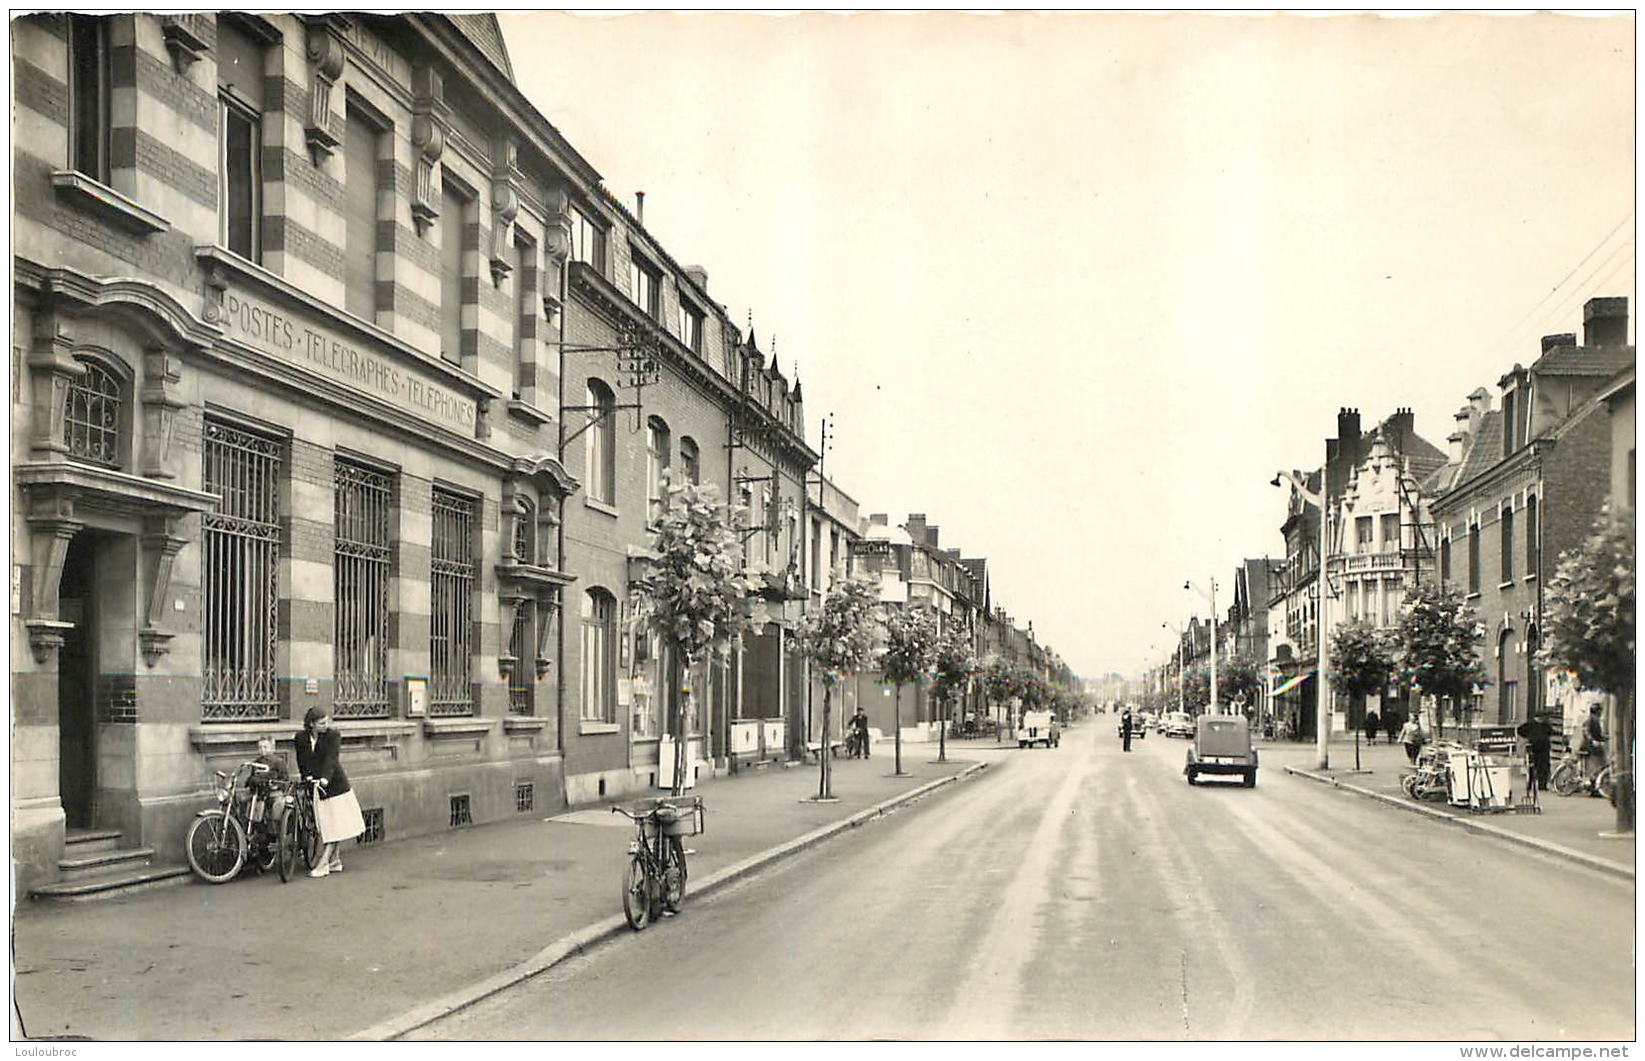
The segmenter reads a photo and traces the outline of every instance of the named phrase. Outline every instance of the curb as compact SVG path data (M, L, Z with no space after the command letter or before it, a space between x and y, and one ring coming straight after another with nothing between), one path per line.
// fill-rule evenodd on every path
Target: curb
M1462 828L1537 850L1544 853L1578 863L1599 871L1632 881L1636 875L1633 867L1544 840L1520 834L1468 818L1438 810L1356 785L1346 784L1332 777L1292 766L1284 766L1284 770L1288 773L1378 801L1405 811L1452 823Z
M623 915L617 914L568 934L519 964L348 1036L345 1041L390 1041L535 976L615 936L630 932ZM990 766L980 761L953 775L940 778L732 864L695 883L691 894L700 897L713 893L752 873L845 831L871 821L900 806L916 800L941 787L967 779Z

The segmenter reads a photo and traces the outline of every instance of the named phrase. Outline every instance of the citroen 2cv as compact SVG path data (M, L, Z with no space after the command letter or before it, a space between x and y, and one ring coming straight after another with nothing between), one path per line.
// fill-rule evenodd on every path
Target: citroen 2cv
M1251 736L1248 719L1242 715L1224 715L1206 714L1196 718L1193 741L1187 751L1184 771L1189 785L1195 785L1201 775L1240 775L1245 787L1255 787L1258 764L1258 754Z

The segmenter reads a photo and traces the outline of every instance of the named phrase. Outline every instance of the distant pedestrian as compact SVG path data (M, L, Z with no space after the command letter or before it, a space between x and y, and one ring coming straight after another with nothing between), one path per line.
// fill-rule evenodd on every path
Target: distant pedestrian
M1364 726L1368 742L1374 744L1381 722L1379 716L1376 711L1371 710L1366 713L1364 720Z
M1580 728L1577 748L1581 761L1583 778L1589 782L1590 795L1600 795L1598 788L1593 783L1608 762L1607 739L1603 726L1601 704L1591 704L1589 715Z
M851 721L855 746L851 756L866 758L870 756L868 718L864 709L859 705Z
M1539 713L1517 727L1516 734L1527 741L1531 760L1533 775L1538 790L1547 791L1550 772L1550 762L1551 740L1553 729L1546 719L1546 713Z
M315 803L315 815L324 849L318 862L310 871L310 876L318 878L344 870L338 845L342 841L359 836L365 829L358 802L340 761L341 734L331 726L330 712L315 705L305 713L304 728L294 739L299 772L305 782L312 781L320 788Z
M1417 763L1418 756L1425 739L1418 717L1414 715L1406 719L1401 729L1399 738L1406 750L1409 761L1413 764Z
M1131 712L1128 707L1122 714L1120 722L1120 730L1124 752L1130 752L1133 729L1133 720Z
M1395 742L1397 732L1403 727L1404 715L1396 709L1390 709L1383 717L1383 726L1386 736L1386 741L1389 745Z

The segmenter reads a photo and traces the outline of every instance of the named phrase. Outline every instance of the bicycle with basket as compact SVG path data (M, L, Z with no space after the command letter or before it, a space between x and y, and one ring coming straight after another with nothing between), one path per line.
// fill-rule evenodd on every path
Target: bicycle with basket
M705 832L706 813L701 797L693 797L689 804L680 804L668 799L642 801L633 812L617 805L611 808L611 813L620 814L635 822L636 831L628 846L629 862L624 874L622 896L625 920L637 932L665 914L677 913L683 904L688 874L684 839Z

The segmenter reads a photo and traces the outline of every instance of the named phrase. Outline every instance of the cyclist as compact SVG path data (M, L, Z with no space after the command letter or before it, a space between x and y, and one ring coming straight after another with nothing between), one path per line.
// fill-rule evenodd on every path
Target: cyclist
M1596 703L1591 705L1588 717L1582 724L1578 742L1578 753L1581 758L1582 776L1587 783L1592 796L1600 795L1599 789L1594 783L1608 762L1607 741L1601 716L1601 705Z

